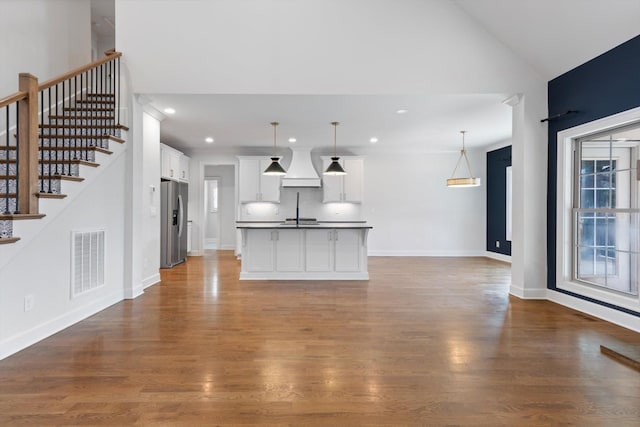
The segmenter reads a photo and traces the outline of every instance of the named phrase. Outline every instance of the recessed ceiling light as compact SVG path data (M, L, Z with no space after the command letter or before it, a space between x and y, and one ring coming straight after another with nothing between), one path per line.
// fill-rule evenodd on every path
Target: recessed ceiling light
M164 111L167 114L175 114L176 110L172 108L165 108Z
M212 143L214 142L214 138L210 137L206 137L205 140L206 143Z
M395 113L400 114L405 114L409 111L406 109L399 109L395 111L397 112Z
M288 139L288 142L293 143L294 143L298 140L296 138L292 137Z
M373 144L377 143L378 142L378 138L374 137L370 138L369 142Z

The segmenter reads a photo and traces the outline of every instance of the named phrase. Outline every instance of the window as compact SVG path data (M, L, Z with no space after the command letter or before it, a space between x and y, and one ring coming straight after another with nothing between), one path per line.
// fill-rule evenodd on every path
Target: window
M558 190L557 287L602 301L636 310L640 308L639 289L640 267L640 220L638 163L640 147L640 108L626 113L560 132L558 139L558 164L561 168L559 172ZM635 119L628 120L629 115Z
M637 267L638 234L629 234L635 227L638 217L636 175L632 158L637 158L637 143L624 136L623 130L602 135L582 138L576 141L574 149L579 164L574 173L574 247L575 279L588 284L638 296Z

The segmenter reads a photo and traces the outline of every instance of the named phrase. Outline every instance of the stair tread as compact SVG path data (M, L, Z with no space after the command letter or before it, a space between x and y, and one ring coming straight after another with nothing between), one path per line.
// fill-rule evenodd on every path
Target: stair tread
M39 162L42 164L79 164L93 167L97 167L101 164L98 163L84 160L74 159L76 160L40 160Z
M124 126L120 125L113 124L52 124L38 124L39 128L96 128L98 129L102 128L113 129L120 129Z
M52 193L40 192L35 195L39 198L62 199L67 197L67 195L66 194L56 193Z
M113 152L109 150L102 147L96 146L90 146L86 147L40 147L39 149L43 151L95 151L100 152L106 154L113 154Z
M9 238L0 238L0 244L5 244L14 243L20 240L20 238L18 237L13 237Z
M62 120L63 119L77 119L84 120L91 119L98 120L96 119L107 120L115 120L115 116L112 115L108 116L104 115L106 116L101 115L91 116L84 115L82 116L66 115L62 114L64 115L49 115L49 118L52 119Z
M40 219L46 216L45 214L0 214L0 220L23 220Z
M41 180L47 180L50 176L52 180L62 180L78 182L84 181L84 177L57 174L49 175L44 174L46 175L41 175L37 178ZM0 181L8 179L13 180L17 179L17 175L9 175L8 178L5 174L0 176Z
M63 180L76 182L80 182L84 181L85 178L77 176L64 175L54 174L56 175L51 175L51 179L54 180ZM42 175L38 178L41 179L49 179L49 175Z
M85 99L80 99L76 100L76 103L83 104L106 104L111 105L115 104L115 100L105 100Z
M81 111L85 112L98 111L113 112L115 108L106 108L86 107L66 107L62 110L65 111ZM80 116L77 117L81 117L81 114Z
M113 135L106 134L88 135L75 135L53 134L39 134L39 139L96 139L101 138L99 139L110 138L119 138Z

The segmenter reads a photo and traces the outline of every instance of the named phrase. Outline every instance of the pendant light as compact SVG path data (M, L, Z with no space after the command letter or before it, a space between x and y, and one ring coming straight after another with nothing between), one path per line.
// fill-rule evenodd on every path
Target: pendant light
M451 178L447 179L447 187L473 187L480 186L480 178L474 177L472 172L465 147L465 139L464 139L466 131L459 131L462 135L462 148L460 156L457 162ZM470 177L464 177L456 178L455 175L460 163L463 158L464 158L467 168Z
M334 156L330 158L332 161L328 167L324 172L325 175L346 175L345 171L339 162L339 158L336 153L336 143L337 125L339 125L339 122L330 122L334 127Z
M274 175L279 176L287 174L285 170L279 163L279 159L276 155L276 128L279 123L277 122L272 122L270 123L273 127L274 137L274 153L272 158L271 156L272 163L267 167L263 173L265 175Z

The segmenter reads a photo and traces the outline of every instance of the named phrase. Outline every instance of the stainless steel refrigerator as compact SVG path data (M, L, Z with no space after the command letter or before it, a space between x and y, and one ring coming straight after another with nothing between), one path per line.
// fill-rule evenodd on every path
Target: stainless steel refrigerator
M168 180L161 182L161 259L160 263L161 268L170 268L177 264L186 261L187 251L187 217L188 195L188 184Z

